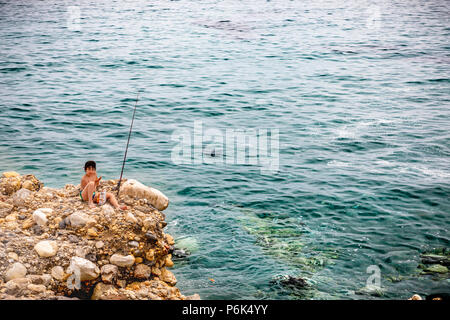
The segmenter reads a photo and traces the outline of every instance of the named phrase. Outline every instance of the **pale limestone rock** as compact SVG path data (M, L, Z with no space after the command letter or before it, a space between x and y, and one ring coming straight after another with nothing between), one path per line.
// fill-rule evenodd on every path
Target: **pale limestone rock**
M144 264L138 264L135 269L134 274L135 277L139 279L146 279L150 277L151 275L151 268L148 266Z
M8 178L15 177L19 177L20 175L20 174L14 171L9 171L7 172L3 172L2 177Z
M154 188L146 186L138 181L134 179L129 179L122 185L120 190L121 194L127 195L131 197L145 199L149 201L152 206L161 211L167 208L169 204L168 198L160 191Z
M135 262L135 258L133 255L129 255L125 256L118 254L113 254L110 258L110 263L116 265L120 267L128 267L132 266Z
M66 275L63 268L60 266L56 266L51 269L51 276L57 280L59 281L63 281Z
M161 272L160 279L168 284L172 286L175 286L177 282L177 281L173 273L165 268L161 268L160 270Z
M101 269L101 273L102 281L106 283L114 283L112 282L116 279L118 272L118 267L115 265L109 264L105 264Z
M43 209L38 209L34 211L32 217L35 222L41 227L46 225L48 221L46 214L47 211L48 213L48 210L41 210L44 209L48 209L52 211L52 209L46 208L41 208Z
M45 292L46 288L44 285L29 284L27 287L28 290L39 293L44 292Z
M26 201L28 201L30 198L32 193L30 190L22 188L15 193L12 198L13 200L13 204L18 207L25 205Z
M58 246L56 241L52 241L44 240L36 244L34 248L37 253L42 257L50 257L54 256L57 252L58 250Z
M24 278L27 273L27 271L26 267L22 264L18 262L16 262L6 271L5 278L6 282L10 281L11 280L20 278Z
M101 208L104 214L108 216L114 214L115 211L113 207L112 206L108 204L104 204Z
M138 221L136 217L130 212L127 212L125 217L127 221L134 223L138 223Z
M72 256L70 265L67 271L68 274L74 274L76 278L78 276L80 277L80 281L84 281L96 279L100 274L100 270L95 264L88 260L80 257L73 257Z
M85 226L85 225L90 226L95 224L95 219L82 212L76 212L67 217L68 224L69 223L71 227L77 228Z

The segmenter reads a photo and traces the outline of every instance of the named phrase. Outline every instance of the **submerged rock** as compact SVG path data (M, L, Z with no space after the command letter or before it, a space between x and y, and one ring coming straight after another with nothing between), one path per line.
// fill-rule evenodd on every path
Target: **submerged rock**
M360 289L355 292L358 295L368 295L378 297L382 297L385 293L385 289L377 286L372 285L368 285Z
M424 269L425 272L438 273L447 273L449 271L447 267L438 264L434 264Z

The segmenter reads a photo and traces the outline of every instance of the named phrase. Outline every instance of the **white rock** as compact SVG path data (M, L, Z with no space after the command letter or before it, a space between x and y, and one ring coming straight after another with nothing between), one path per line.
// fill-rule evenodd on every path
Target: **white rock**
M10 252L9 254L8 252L8 257L16 261L20 260L19 259L18 255L14 252Z
M64 280L65 274L64 269L60 266L56 266L51 269L51 273L52 277L56 279L57 280L62 281Z
M41 285L29 284L27 287L28 290L40 293L46 291L46 287L43 285Z
M24 278L27 273L27 271L26 267L22 264L18 262L16 262L6 271L5 278L6 282L7 282L14 279L20 278Z
M99 249L100 249L104 247L104 242L102 241L97 241L95 244L96 248Z
M143 199L147 199L153 207L161 211L167 208L169 204L168 198L160 191L154 188L146 186L138 181L134 179L129 179L121 186L120 193L122 194L129 195L127 196Z
M118 254L113 254L110 259L110 263L121 267L128 267L132 266L135 262L135 258L133 255L129 255L125 256Z
M35 222L40 226L44 226L47 224L48 220L45 212L40 209L38 209L34 211L32 217Z
M95 224L95 220L87 215L81 212L76 212L72 214L67 218L67 219L70 225L75 228L82 227L86 225Z
M130 212L127 212L125 217L127 221L129 221L133 223L138 223L138 221L136 217Z
M104 204L101 208L104 214L106 215L110 215L115 213L115 212L114 208L110 205L108 204Z
M44 240L36 244L34 248L39 255L39 256L44 257L49 257L53 256L57 253L58 249L58 245L57 245L56 241L52 241Z
M103 282L108 283L112 283L116 277L118 273L118 267L115 265L110 264L106 264L101 268L102 280Z
M69 271L66 273L72 274L74 273L76 278L79 274L80 280L80 281L84 281L96 279L100 274L100 270L97 266L97 265L90 261L80 257L73 257L72 256L70 265L67 271Z
M18 207L23 206L28 198L30 197L32 193L30 190L23 188L22 188L15 193L12 198L13 200L14 205Z

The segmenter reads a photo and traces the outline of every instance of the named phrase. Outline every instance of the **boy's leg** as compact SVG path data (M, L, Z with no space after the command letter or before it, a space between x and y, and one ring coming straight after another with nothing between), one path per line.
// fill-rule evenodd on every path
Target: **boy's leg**
M120 207L115 197L112 193L108 192L106 194L106 199L117 209L121 208L119 209L125 210L127 207L125 205L121 206Z
M95 186L94 182L89 182L83 190L82 192L82 196L84 201L88 201L89 207L91 208L95 207L95 204L93 202L93 201L92 197L95 190Z

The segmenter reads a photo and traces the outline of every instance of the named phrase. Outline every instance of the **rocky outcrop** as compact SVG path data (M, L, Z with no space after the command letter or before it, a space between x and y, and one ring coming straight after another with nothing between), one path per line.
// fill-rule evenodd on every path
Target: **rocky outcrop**
M47 188L33 175L20 175L14 172L6 172L0 180L0 299L189 299L193 297L184 297L175 286L176 278L168 268L172 267L173 238L162 231L166 224L164 215L160 210L169 204L161 197L156 200L150 196L156 194L153 190L137 182L129 183L124 179L125 192L122 188L119 201L128 205L128 209L124 211L116 210L108 204L90 209L86 203L80 201L77 187L69 184L60 189ZM111 191L118 181L110 180L101 183L99 187L100 191Z

